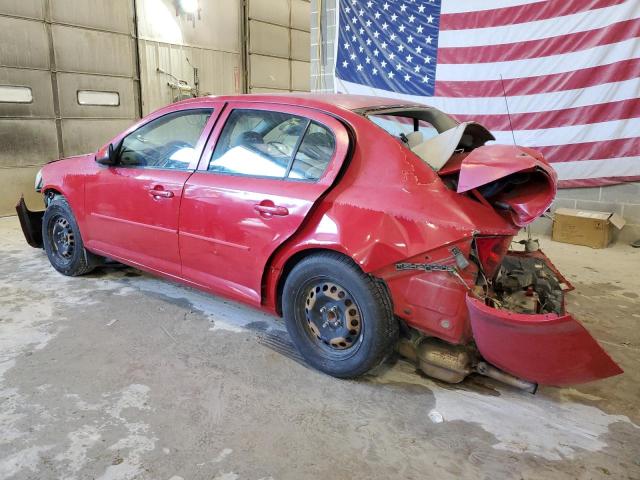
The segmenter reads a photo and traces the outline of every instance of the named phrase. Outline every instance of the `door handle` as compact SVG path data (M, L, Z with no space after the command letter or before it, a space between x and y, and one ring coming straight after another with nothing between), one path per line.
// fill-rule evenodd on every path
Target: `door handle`
M273 215L280 216L285 216L289 214L289 212L287 208L283 206L271 205L259 204L255 204L254 208L258 213L269 216Z
M161 189L157 189L153 188L148 190L148 192L151 196L155 197L170 198L174 196L173 192Z

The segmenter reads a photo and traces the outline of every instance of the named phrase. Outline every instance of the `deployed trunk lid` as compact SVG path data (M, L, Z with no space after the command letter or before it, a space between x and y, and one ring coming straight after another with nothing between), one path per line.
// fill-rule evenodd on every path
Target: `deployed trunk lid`
M483 203L487 204L504 214L518 227L525 226L540 216L547 210L556 194L557 175L540 153L530 148L510 145L486 145L486 142L495 138L483 127L473 122L465 122L412 148L414 152L434 169L448 186L460 193L468 193Z

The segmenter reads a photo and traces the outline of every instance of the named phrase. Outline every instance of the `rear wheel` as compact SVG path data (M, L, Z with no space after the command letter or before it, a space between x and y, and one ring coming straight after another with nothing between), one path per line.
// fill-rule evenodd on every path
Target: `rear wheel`
M330 375L343 378L355 377L366 373L377 366L392 352L398 337L398 323L394 317L388 293L381 283L365 273L350 259L338 254L326 252L308 257L295 266L287 278L283 293L283 310L287 329L297 348L309 364Z
M93 269L97 263L97 257L85 250L78 226L74 216L66 200L61 196L55 196L49 204L43 216L43 245L52 266L61 273L68 276L77 276L87 273Z

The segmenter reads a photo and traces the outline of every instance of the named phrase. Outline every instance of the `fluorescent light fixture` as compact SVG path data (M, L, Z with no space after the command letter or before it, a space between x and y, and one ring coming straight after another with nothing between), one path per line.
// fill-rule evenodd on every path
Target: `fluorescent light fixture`
M28 87L20 86L0 85L0 103L31 103L33 100L32 90Z
M90 90L79 90L77 93L77 100L80 105L109 106L119 106L120 102L119 93L117 92L94 91Z
M198 0L179 0L180 7L181 7L183 11L189 14L193 14L197 13L198 9Z

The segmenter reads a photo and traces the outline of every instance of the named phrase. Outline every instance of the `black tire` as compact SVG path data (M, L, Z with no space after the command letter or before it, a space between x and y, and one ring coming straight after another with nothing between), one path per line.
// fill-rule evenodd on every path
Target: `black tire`
M65 198L61 196L56 196L50 202L43 216L42 224L43 242L44 248L51 264L59 272L68 276L77 276L85 274L93 270L98 263L98 258L85 249L76 220Z
M398 339L399 326L394 316L391 301L385 287L381 282L366 274L349 258L333 252L326 252L312 255L304 259L294 267L288 276L284 285L282 301L285 323L290 336L301 354L314 368L338 378L353 378L365 374L383 362L393 351ZM332 332L339 336L331 338ZM345 332L343 328L352 329Z

